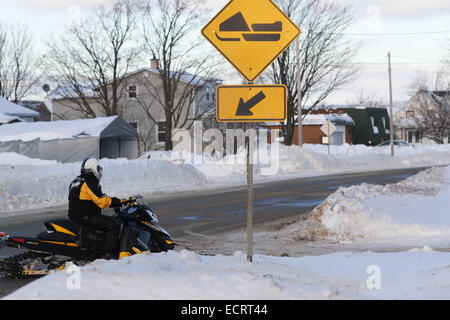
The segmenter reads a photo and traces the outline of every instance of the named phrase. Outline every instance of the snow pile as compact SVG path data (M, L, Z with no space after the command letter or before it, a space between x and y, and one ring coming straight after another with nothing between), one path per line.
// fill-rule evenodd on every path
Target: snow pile
M0 165L9 165L13 166L20 165L30 165L35 166L56 165L58 162L54 160L49 160L33 159L23 155L20 155L16 153L12 152L2 152L4 153L0 153Z
M246 262L246 255L238 252L231 256L202 256L189 251L137 255L117 261L99 260L83 267L78 272L71 267L63 271L57 271L41 279L34 281L9 295L5 299L162 299L204 300L211 299L244 300L307 299L430 299L447 298L450 294L450 254L436 252L427 248L398 253L341 253L318 256L308 256L296 258L255 255L252 263Z
M14 165L8 164L0 164L0 203L2 203L1 212L24 209L32 209L63 205L67 204L68 188L70 183L80 172L81 163L62 164L51 161L46 161L31 159L15 154L0 153L1 163L14 163ZM169 162L165 162L149 160L132 160L120 159L114 160L102 159L101 163L104 169L102 182L103 192L111 196L126 197L138 194L147 195L151 193L168 191L172 192L185 190L187 188L195 188L206 183L204 175L191 166Z
M330 154L328 154L328 147L324 145L310 145L306 144L303 148L296 146L288 146L280 145L280 157L279 174L289 175L300 172L313 174L314 172L327 173L336 173L375 170L394 169L401 168L427 166L446 165L450 165L450 145L417 145L414 147L399 147L395 148L395 157L390 157L390 147L369 147L362 145L352 145L330 146Z
M328 155L328 147L324 145L305 144L303 147L279 145L272 150L270 145L266 146L262 145L255 151L254 171L256 180L264 180L275 178L294 177L340 173L368 171L414 167L445 165L450 165L450 145L419 145L407 147L395 147L395 157L390 157L390 147L369 147L362 145L351 145L331 146L331 153ZM236 155L229 155L221 159L212 158L206 155L195 156L189 153L157 151L145 153L142 158L190 164L203 173L210 182L244 182L246 178L246 149L240 148Z
M339 189L328 197L325 201L313 210L305 221L288 226L280 232L280 236L295 240L323 240L339 242L387 242L399 244L430 244L447 243L450 236L450 167L438 167L423 171L418 174L398 183L384 186L364 184Z

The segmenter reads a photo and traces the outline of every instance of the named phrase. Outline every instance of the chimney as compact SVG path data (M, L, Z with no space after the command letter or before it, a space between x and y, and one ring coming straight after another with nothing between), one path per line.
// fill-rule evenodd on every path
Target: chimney
M151 60L151 68L154 69L159 69L159 60L155 58L157 57L153 56L153 58Z

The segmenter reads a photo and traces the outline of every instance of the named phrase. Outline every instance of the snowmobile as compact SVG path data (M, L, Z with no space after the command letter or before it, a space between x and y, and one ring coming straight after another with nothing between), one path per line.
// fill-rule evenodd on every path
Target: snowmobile
M46 231L41 232L34 238L10 235L0 231L0 250L6 246L26 250L22 253L0 261L0 274L9 278L35 278L48 274L51 270L62 269L68 261L78 265L84 265L97 259L104 257L104 232L80 225L70 220L64 219L54 219L45 222ZM121 258L145 252L160 252L172 250L176 244L168 232L158 225L159 221L157 216L154 212L143 200L140 195L125 201L120 208L115 208L115 217L120 223L119 251L116 258Z

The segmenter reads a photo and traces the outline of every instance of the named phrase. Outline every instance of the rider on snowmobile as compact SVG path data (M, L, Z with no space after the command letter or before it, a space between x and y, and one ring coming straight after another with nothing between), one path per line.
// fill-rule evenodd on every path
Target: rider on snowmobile
M100 183L102 176L102 168L98 160L94 158L88 158L82 162L81 169L81 174L71 182L69 189L69 204L68 213L69 219L79 224L93 228L105 232L105 248L108 253L103 257L108 258L114 258L117 254L117 247L120 230L120 224L114 218L101 214L101 210L110 207L118 207L127 200L121 200L115 197L110 197L104 194L101 189Z

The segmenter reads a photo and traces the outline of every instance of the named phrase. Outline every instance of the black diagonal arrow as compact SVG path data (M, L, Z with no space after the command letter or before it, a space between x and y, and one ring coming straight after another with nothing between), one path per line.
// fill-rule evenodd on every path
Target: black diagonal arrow
M249 110L251 109L266 98L265 94L261 91L252 98L246 102L244 102L243 98L240 99L236 114L236 116L250 116L254 114Z

